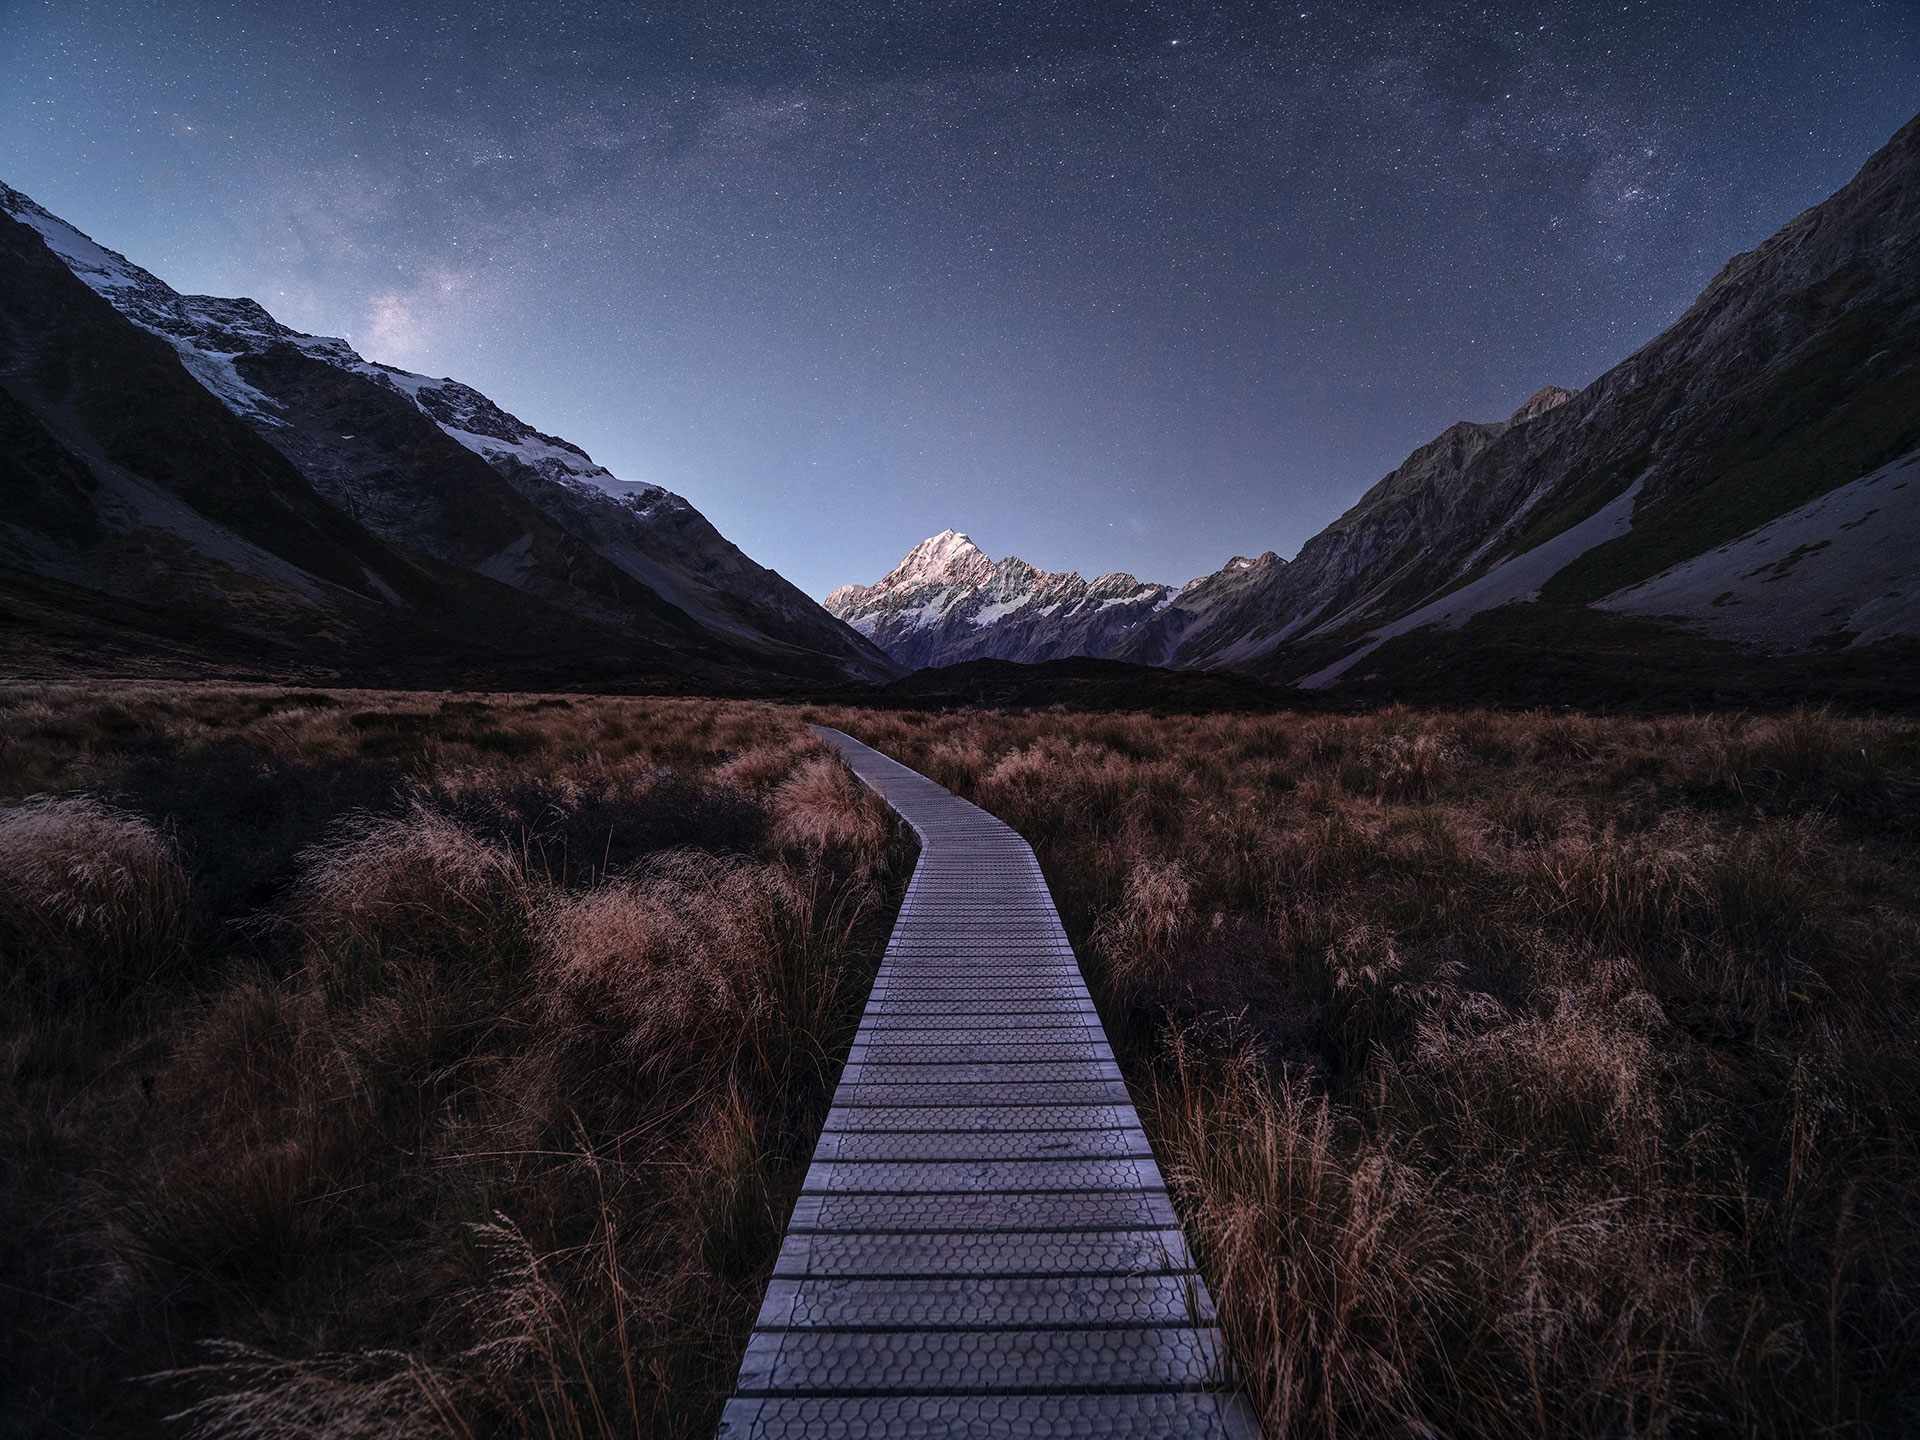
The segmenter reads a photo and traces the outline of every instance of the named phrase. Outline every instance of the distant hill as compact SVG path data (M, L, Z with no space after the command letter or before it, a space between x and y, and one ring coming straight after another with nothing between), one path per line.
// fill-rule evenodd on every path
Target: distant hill
M1085 711L1160 710L1172 713L1244 712L1299 708L1299 695L1229 671L1176 671L1084 656L1029 663L985 659L927 668L862 695L822 695L822 699L856 700L863 705L905 709L1042 709L1058 706Z

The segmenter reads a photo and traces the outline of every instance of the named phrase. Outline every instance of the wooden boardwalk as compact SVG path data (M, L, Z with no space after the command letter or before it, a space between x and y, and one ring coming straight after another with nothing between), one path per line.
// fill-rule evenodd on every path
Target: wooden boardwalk
M1191 1262L1159 1173L1031 848L1004 823L839 731L817 731L919 834L922 852L798 1201L720 1433L727 1440L787 1437L1259 1437L1247 1407L1222 1384L1225 1364L1210 1299Z

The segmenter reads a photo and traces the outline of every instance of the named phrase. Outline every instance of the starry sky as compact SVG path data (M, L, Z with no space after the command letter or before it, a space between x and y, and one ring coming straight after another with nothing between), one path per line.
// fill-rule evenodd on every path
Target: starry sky
M1842 184L1920 105L1920 6L1905 0L1719 0L1715 3L1364 4L768 0L751 4L412 3L408 0L0 0L0 177L185 292L253 296L297 329L346 336L369 358L470 382L535 426L578 442L619 475L680 491L748 552L813 593L881 576L916 541L949 526L1045 567L1182 582L1240 553L1291 553L1413 448L1458 418L1499 418L1545 382L1582 386L1671 321L1724 262Z

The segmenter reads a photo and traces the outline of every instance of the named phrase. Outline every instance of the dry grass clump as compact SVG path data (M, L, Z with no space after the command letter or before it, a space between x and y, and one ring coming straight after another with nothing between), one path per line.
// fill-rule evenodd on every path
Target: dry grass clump
M572 1014L571 1029L602 1031L613 1052L632 1059L628 1074L671 1067L780 1080L796 1048L831 1031L834 1007L842 1002L835 949L848 917L823 914L805 878L783 864L716 857L670 851L636 875L547 906L539 925L544 994Z
M96 989L116 994L172 976L186 957L185 879L172 844L153 823L87 796L39 797L0 810L0 949L4 954L8 990L30 989L41 1003L55 1006Z
M1103 916L1092 940L1096 949L1106 960L1113 983L1129 988L1158 987L1167 984L1173 962L1187 940L1193 923L1192 885L1178 863L1143 859L1134 863L1128 871L1120 903Z
M1393 707L1350 717L819 713L1001 816L1033 841L1094 984L1270 1435L1912 1434L1920 1428L1920 727L1822 712L1610 718L1554 713L1426 713Z
M10 1434L155 1433L219 1436L618 1436L711 1434L906 872L907 841L794 718L761 705L505 697L311 696L181 687L0 699L0 735L15 776L67 792L1 812L0 910L10 961L0 1096L0 1276L23 1319L0 1340L0 1413Z
M303 873L290 900L290 916L307 943L307 972L330 993L363 992L371 987L395 988L428 981L434 970L451 964L468 973L517 950L533 900L528 877L505 847L482 839L447 816L416 801L402 818L348 815L328 840L304 853Z
M174 1423L207 1440L310 1440L314 1437L338 1437L342 1440L437 1440L458 1432L432 1404L433 1378L405 1353L367 1352L289 1360L228 1342L208 1342L209 1362L173 1372L166 1378L208 1393L174 1417Z
M843 763L828 755L818 755L801 762L775 789L773 799L776 815L773 837L786 848L816 855L831 851L879 856L891 814L877 796L860 785Z
M1231 1318L1237 1351L1261 1355L1258 1377L1264 1409L1315 1433L1337 1433L1360 1420L1403 1433L1420 1429L1431 1410L1426 1388L1449 1377L1431 1362L1459 1304L1461 1278L1448 1263L1446 1226L1432 1204L1433 1180L1387 1149L1355 1135L1335 1135L1341 1116L1299 1078L1277 1086L1246 1060L1222 1065L1203 1060L1176 1039L1170 1092L1151 1108L1157 1140L1179 1158L1168 1172L1190 1211L1195 1195L1212 1200L1204 1219L1210 1285Z

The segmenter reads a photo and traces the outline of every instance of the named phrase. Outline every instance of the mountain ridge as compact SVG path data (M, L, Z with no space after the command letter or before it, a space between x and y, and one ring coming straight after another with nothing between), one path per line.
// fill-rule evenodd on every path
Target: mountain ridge
M1116 571L1087 580L1075 572L1046 572L1012 555L995 562L963 533L949 529L917 544L890 573L872 586L843 585L825 597L824 608L865 635L900 664L916 669L990 658L1029 663L1097 653L1094 647L1111 645L1112 637L1168 601L1172 588Z
M749 661L648 593L646 631L618 631L574 619L508 587L391 544L321 497L294 462L262 439L185 368L173 346L129 321L72 273L30 228L0 213L0 496L0 652L12 674L102 673L231 673L237 665L256 674L488 680L500 674L561 675L654 686L674 676L738 688L758 679Z
M185 296L8 186L0 186L0 213L31 232L67 271L139 330L165 341L191 378L251 431L296 466L322 500L395 547L523 592L601 629L659 628L707 637L718 650L740 651L743 662L796 677L888 680L899 667L775 573L744 556L683 499L658 486L620 481L577 446L529 427L470 386L367 361L343 340L294 332L252 299Z
M1730 673L1769 644L1799 653L1907 638L1916 629L1913 567L1899 558L1920 541L1913 507L1870 500L1903 493L1907 470L1862 486L1920 446L1920 116L1866 161L1851 181L1724 265L1675 321L1578 392L1545 386L1499 422L1458 422L1418 448L1287 560L1269 551L1189 581L1122 627L1086 636L1091 656L1181 668L1231 668L1286 684L1345 685L1361 679L1390 695L1395 673L1427 675L1442 663L1471 668L1482 635L1508 668L1528 647L1604 644L1611 650L1682 642ZM1795 592L1822 617L1820 626L1756 618L1779 610L1775 592L1759 592L1701 557L1747 554L1774 536L1853 557L1871 573L1796 562ZM988 627L965 657L1038 658L1051 641L1045 633L1008 634ZM1710 612L1744 603L1755 621L1736 624ZM1853 507L1821 498L1850 486L1865 499ZM993 650L982 639L1016 640L1020 650ZM1362 676L1356 666L1369 656L1382 670Z
M1724 267L1677 320L1565 402L1495 437L1443 481L1422 487L1419 504L1385 515L1367 515L1362 503L1302 548L1287 576L1236 622L1175 650L1176 664L1228 663L1288 681L1319 670L1332 655L1303 642L1313 638L1351 655L1379 628L1580 525L1637 486L1629 526L1567 560L1537 586L1546 607L1531 618L1550 628L1554 608L1597 602L1857 478L1920 443L1920 118L1903 126L1848 184ZM1357 565L1343 527L1371 550Z

